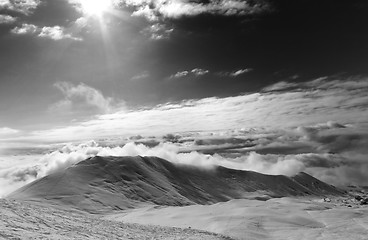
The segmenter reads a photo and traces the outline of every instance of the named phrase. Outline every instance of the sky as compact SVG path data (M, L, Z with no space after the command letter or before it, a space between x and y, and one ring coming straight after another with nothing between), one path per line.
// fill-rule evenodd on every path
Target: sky
M206 139L214 135L221 138L237 137L251 139L256 148L244 150L247 154L265 154L263 160L271 159L266 154L273 154L284 161L289 153L299 161L295 154L337 154L342 164L348 161L345 153L355 150L354 164L346 164L353 170L366 166L367 153L361 145L367 143L368 95L368 3L363 0L342 1L338 0L215 0L169 0L0 0L0 154L6 167L0 168L0 177L9 176L9 166L27 158L12 159L17 155L41 154L71 142L96 141L114 144L133 138L146 138L171 134L179 139L188 135ZM336 184L337 166L333 165L335 172L309 171ZM341 184L368 182L365 177L353 179L354 172L349 171ZM249 168L269 173L290 173L290 171L273 171L257 167ZM266 144L271 139L279 139L272 148ZM197 143L192 138L191 147L196 149Z

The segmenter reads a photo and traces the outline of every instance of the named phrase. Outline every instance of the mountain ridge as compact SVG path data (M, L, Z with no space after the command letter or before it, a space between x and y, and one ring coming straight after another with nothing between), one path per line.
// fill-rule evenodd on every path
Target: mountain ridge
M255 172L230 169L219 166L211 168L201 168L189 165L174 164L161 158L153 157L105 157L96 156L87 159L62 171L54 173L33 182L19 189L8 196L8 198L22 200L45 200L54 203L70 205L82 210L92 212L101 212L131 208L146 204L152 204L170 206L180 206L196 204L210 204L227 201L233 199L249 198L253 193L259 193L267 196L265 200L272 197L295 196L315 196L342 195L344 192L305 173L300 173L293 177L278 175L267 175Z

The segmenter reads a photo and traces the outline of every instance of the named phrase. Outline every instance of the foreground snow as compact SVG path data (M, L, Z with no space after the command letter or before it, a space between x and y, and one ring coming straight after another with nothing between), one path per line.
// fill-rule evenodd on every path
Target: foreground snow
M124 239L159 239L172 240L176 239L205 240L212 240L229 239L229 238L218 236L214 234L190 229L184 229L154 226L145 226L137 224L129 224L101 219L100 215L92 215L69 209L64 210L55 208L50 206L42 206L42 203L31 203L19 202L11 200L0 199L0 239Z
M254 240L268 239L283 240L288 239L309 240L352 240L367 239L368 231L368 208L357 204L347 205L339 198L325 199L291 198L280 198L264 201L241 199L210 205L196 205L181 207L175 207L148 205L141 208L120 211L108 214L91 214L70 208L66 206L53 206L37 201L19 201L0 199L0 239L156 239L167 239L214 240L221 239Z
M179 207L147 207L119 213L106 216L105 219L135 223L188 228L188 227L223 234L239 240L273 239L280 240L290 239L307 240L350 240L367 239L368 233L368 208L357 204L348 207L342 202L343 198L338 198L332 199L327 202L322 199L292 198L281 198L265 201L249 200L245 199L233 200L227 202L204 206L198 205Z

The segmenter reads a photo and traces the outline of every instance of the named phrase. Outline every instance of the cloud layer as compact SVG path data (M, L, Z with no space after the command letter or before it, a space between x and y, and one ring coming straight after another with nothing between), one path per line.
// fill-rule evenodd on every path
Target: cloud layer
M168 103L149 109L136 110L112 111L108 114L101 114L91 120L77 123L71 126L43 131L36 131L29 134L25 139L41 139L45 141L63 141L103 137L108 136L124 136L134 134L154 135L168 133L201 130L208 131L223 129L235 129L266 128L270 129L308 125L334 120L341 123L365 123L368 115L368 97L366 93L368 89L368 84L365 79L357 80L341 80L318 79L306 83L294 84L287 84L281 83L265 88L263 92L223 98L214 97L195 100L189 100L176 103ZM59 86L66 98L57 104L61 106L72 106L85 105L99 110L109 109L111 99L104 97L100 92L82 84L77 86L65 84Z
M368 167L366 160L368 139L368 125L364 128L351 125L345 125L335 122L328 122L314 125L268 131L266 129L236 130L205 132L195 132L180 134L170 134L154 138L150 137L134 136L119 142L119 138L108 141L103 141L99 144L94 141L90 141L79 144L65 144L52 151L32 160L28 159L27 165L15 166L6 165L0 168L0 185L5 187L1 188L0 196L4 196L11 191L33 180L68 167L92 156L156 156L178 164L187 164L203 168L212 168L217 165L235 169L256 171L267 174L292 176L302 171L306 172L326 182L337 185L347 185L351 184L360 185L368 184L368 178L366 174Z

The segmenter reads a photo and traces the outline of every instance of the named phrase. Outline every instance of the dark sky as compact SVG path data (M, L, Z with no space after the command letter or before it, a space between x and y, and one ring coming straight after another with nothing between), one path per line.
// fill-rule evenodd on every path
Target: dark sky
M0 2L0 127L31 129L41 129L92 116L98 113L106 113L123 106L127 108L142 107L194 98L235 96L242 93L257 92L267 86L281 81L302 82L325 76L336 78L368 75L368 2L361 0L342 1L336 0L273 0L251 1L228 0L214 1L193 1L177 0L169 2L151 0L114 1L114 5L107 5L98 0L31 0L21 3L4 0Z

